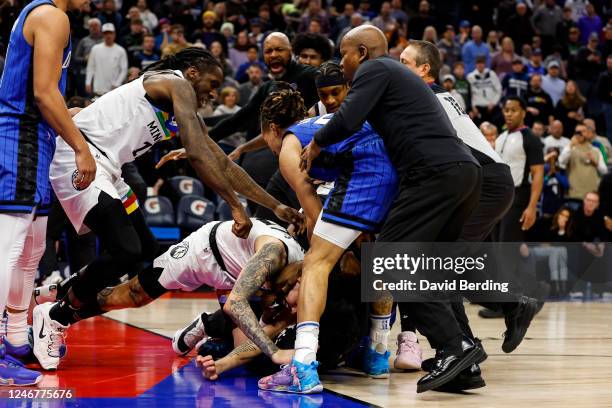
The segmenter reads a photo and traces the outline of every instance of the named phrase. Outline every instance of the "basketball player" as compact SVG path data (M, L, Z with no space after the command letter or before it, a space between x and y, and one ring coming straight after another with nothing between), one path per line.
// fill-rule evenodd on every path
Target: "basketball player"
M196 113L198 102L208 97L222 82L222 71L220 65L208 51L198 48L188 48L149 66L143 76L104 95L73 118L87 140L98 164L98 175L95 183L86 189L77 188L74 184L73 150L60 140L50 169L50 178L57 197L74 227L80 233L93 230L110 252L99 257L86 267L72 282L67 295L60 303L36 306L33 313L35 335L34 354L45 369L55 369L65 350L63 338L66 328L79 318L75 311L87 304L95 302L96 294L118 277L130 271L138 270L140 262L153 260L157 253L157 243L145 223L143 213L139 211L136 198L121 177L121 166L146 152L157 142L171 138L179 133L191 164L203 182L215 190L232 207L233 231L239 237L247 237L251 224L234 190L250 199L274 210L279 218L298 223L300 219L298 212L280 204L256 184L237 166L228 159L213 141L206 136L206 127Z
M13 26L9 41L5 67L0 84L0 136L3 148L0 157L0 258L0 316L7 305L8 317L7 335L0 347L0 385L34 385L43 377L38 373L24 368L12 359L5 358L6 351L20 358L31 353L27 335L27 310L37 267L45 247L46 217L51 201L51 190L48 179L49 167L55 147L55 135L61 134L64 142L75 151L71 163L75 170L75 186L86 189L95 177L96 165L84 139L72 121L63 98L71 52L69 19L65 11L79 9L87 2L83 0L35 0L22 9Z
M328 289L328 279L330 272L349 246L364 232L374 233L381 225L397 192L397 177L380 138L367 123L351 137L340 143L328 146L314 164L308 175L299 169L301 151L311 140L316 131L325 125L334 115L330 114L296 122L306 116L306 109L299 93L289 88L269 95L263 105L261 114L262 134L273 153L279 157L280 171L291 187L295 191L306 216L306 223L310 238L310 248L305 258L303 271L316 267L324 277L318 287L319 299L311 299L322 314ZM323 388L316 374L316 356L304 363L297 361L299 354L303 352L303 345L299 339L295 343L296 357L278 373L260 380L259 388L286 392L305 393L321 392ZM385 315L372 315L371 343L366 352L364 370L373 378L385 378L389 375L387 343L390 321L391 302L387 302ZM335 186L322 206L309 177L325 181L335 181ZM315 377L297 379L310 368L314 371ZM318 326L307 324L312 331L317 334ZM302 326L297 324L298 333Z
M351 84L351 89L339 110L324 127L318 130L313 139L303 152L301 167L308 169L321 150L321 146L328 146L352 135L367 120L384 141L391 160L401 180L398 194L378 238L382 242L452 242L458 238L463 225L478 202L481 180L480 167L466 146L456 137L456 133L438 101L422 80L396 61L388 57L388 45L384 33L375 27L366 25L354 28L343 38L340 48L345 76ZM435 348L444 351L435 361L435 369L417 382L417 393L440 387L453 379L463 370L484 359L486 355L480 343L463 351L461 343L462 331L449 305L442 302L410 303L411 313L419 329ZM296 343L303 344L305 352L296 353L295 359L299 364L312 359L317 346L316 328L320 313L318 305L322 296L319 289L326 277L319 270L304 268L298 306L298 322L308 324L298 331ZM312 366L299 374L310 382L317 374Z

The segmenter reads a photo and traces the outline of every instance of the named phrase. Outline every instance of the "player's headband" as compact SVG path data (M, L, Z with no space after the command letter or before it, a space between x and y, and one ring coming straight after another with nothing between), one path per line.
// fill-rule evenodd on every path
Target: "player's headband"
M343 76L333 75L332 76L328 76L320 75L315 79L316 87L319 88L327 87L331 86L346 85L347 83Z

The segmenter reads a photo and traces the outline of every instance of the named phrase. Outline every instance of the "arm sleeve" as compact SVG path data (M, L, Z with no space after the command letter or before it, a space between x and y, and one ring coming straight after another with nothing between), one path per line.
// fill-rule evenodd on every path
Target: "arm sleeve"
M220 121L214 128L209 131L209 135L214 141L218 141L237 132L245 131L257 123L259 115L259 110L269 89L269 87L262 86L243 108L234 114Z
M359 130L372 110L376 107L386 90L390 78L390 73L383 63L376 61L367 61L363 65L354 79L352 87L337 113L332 118L325 127L322 128L315 134L314 139L319 146L327 146L338 142L350 136Z

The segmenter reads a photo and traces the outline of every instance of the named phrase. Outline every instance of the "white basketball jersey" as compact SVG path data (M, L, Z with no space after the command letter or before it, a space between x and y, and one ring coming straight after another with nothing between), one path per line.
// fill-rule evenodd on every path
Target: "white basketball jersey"
M435 93L457 133L458 137L468 146L482 153L498 163L503 163L501 158L490 145L482 133L467 114L463 110L450 93L446 92Z
M73 119L76 125L82 132L90 144L105 154L108 159L115 165L119 167L145 153L157 142L170 139L178 134L178 128L173 115L156 107L145 97L146 93L143 83L144 75L137 79L108 92L77 114ZM179 71L170 71L183 79L183 74ZM57 143L63 143L63 139L58 137Z

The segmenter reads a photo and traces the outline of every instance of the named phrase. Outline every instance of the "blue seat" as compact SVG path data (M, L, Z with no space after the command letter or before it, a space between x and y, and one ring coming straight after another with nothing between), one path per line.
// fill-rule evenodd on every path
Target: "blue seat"
M200 180L191 177L183 176L175 176L170 179L169 182L178 197L182 197L186 195L196 195L202 197L204 196L205 190L203 185Z
M186 195L181 198L177 207L177 211L176 216L177 224L181 230L187 233L191 233L207 223L215 220L216 208L214 203L198 195Z
M217 206L217 218L222 221L232 220L231 208L226 201L219 197L219 202ZM250 216L250 214L247 203L246 199L239 197L239 201L240 200L248 216Z
M174 209L171 202L168 198L161 196L154 196L146 198L143 208L146 222L157 239L161 242L174 242L180 239L180 230L177 226L175 220Z

